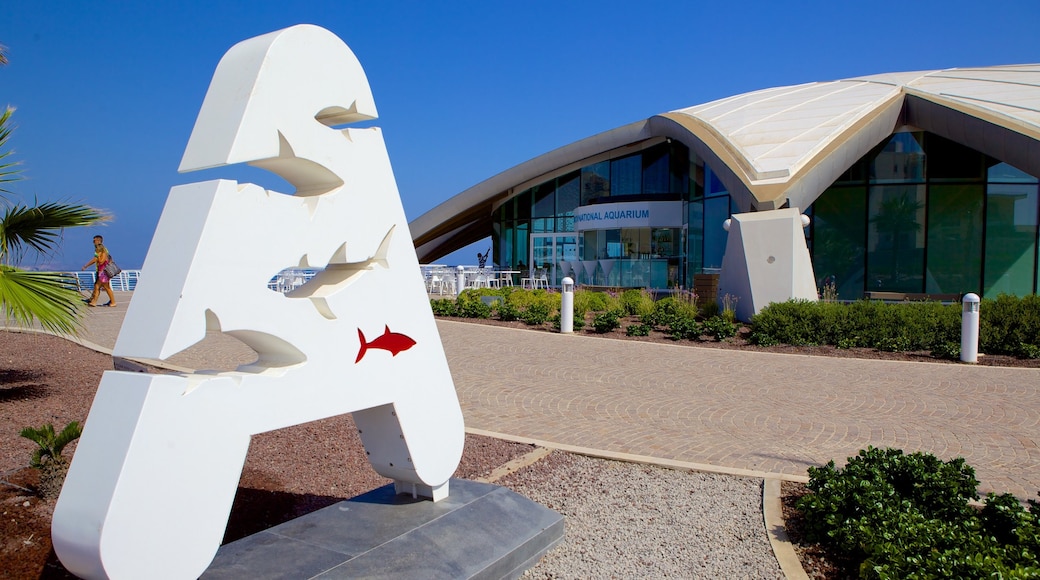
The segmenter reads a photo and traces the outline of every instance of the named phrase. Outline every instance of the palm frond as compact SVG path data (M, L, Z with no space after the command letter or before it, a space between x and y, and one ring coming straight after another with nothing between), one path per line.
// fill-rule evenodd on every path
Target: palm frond
M78 421L71 421L61 432L56 435L53 441L53 452L54 458L60 460L62 451L67 445L81 436L82 432L82 428Z
M8 207L0 217L0 262L11 263L27 249L32 249L43 254L49 253L55 249L64 228L91 225L109 220L110 216L103 211L85 205L56 202L48 202L32 206L18 204Z
M12 192L4 188L2 184L21 180L19 162L12 161L7 159L14 151L6 148L8 139L13 129L13 127L8 123L14 109L8 106L0 116L0 194L11 194Z
M0 309L6 322L27 328L37 323L47 331L61 335L75 335L81 327L85 308L80 295L69 283L68 279L58 272L39 272L27 271L0 264Z

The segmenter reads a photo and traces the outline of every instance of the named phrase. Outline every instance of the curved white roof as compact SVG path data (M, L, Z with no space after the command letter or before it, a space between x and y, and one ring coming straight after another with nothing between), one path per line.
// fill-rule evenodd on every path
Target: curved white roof
M490 234L490 205L511 196L513 187L602 152L653 137L670 137L685 143L715 169L742 209L774 209L785 204L804 208L863 155L902 126L929 130L996 157L1035 175L1040 174L1040 64L1033 64L885 74L759 90L662 114L560 148L504 172L456 196L412 222L412 232L421 259L436 258Z

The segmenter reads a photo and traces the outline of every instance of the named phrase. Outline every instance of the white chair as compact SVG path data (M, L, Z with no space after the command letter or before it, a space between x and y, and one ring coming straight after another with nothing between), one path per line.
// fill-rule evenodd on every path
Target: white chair
M537 289L539 288L544 289L548 289L547 269L543 268L537 268L532 280L532 284L533 288Z

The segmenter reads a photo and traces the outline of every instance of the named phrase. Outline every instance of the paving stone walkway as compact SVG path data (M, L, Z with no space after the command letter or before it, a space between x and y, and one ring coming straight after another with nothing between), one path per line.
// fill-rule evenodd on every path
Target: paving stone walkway
M1036 498L1040 483L1040 370L760 353L565 335L439 320L438 324L468 428L617 454L627 454L762 473L804 477L808 466L846 458L869 445L931 452L944 459L961 456L975 467L981 493L1010 491L1021 498ZM233 368L252 352L236 341L218 334L170 360L191 368ZM119 297L120 307L91 309L85 338L103 347L113 347L129 296Z

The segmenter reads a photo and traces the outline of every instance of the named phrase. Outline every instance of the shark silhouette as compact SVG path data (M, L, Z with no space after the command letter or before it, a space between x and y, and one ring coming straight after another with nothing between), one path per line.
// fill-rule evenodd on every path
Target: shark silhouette
M387 324L383 334L370 342L367 342L362 330L358 327L358 334L361 345L355 363L359 363L369 348L379 349L389 351L393 357L400 352L407 350L416 344L415 340L403 334L391 332Z

